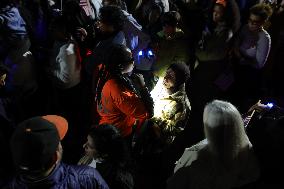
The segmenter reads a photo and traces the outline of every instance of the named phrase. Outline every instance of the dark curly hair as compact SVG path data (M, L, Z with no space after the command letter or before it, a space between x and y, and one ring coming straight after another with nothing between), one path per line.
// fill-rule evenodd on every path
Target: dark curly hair
M168 68L168 69L172 69L174 71L176 78L176 82L175 84L177 88L181 85L188 81L190 78L190 73L189 66L182 62L180 63L172 63Z
M175 11L168 11L170 12L165 12L162 16L162 24L163 26L168 25L168 26L177 27L181 19L181 14L180 16L179 12Z
M126 17L123 13L121 8L117 6L111 5L107 5L109 6L104 6L100 8L100 13L99 20L104 23L109 25L113 26L113 27L115 31L119 31L122 30L125 23Z
M104 160L108 161L114 165L122 168L126 166L129 162L130 158L130 154L128 150L126 142L124 140L117 129L113 126L108 124L103 124L105 125L98 125L91 128L88 134L91 138L94 144L96 150L99 156L104 158Z

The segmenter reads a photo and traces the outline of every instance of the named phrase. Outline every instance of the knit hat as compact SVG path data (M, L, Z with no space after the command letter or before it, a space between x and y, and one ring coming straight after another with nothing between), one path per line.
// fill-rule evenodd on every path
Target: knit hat
M55 115L48 115L42 116L34 117L24 121L18 125L13 134L10 142L11 150L14 162L17 167L18 168L23 171L35 171L44 170L50 161L51 163L52 158L56 151L59 144L60 140L62 140L67 132L68 128L68 123L66 119L62 117Z

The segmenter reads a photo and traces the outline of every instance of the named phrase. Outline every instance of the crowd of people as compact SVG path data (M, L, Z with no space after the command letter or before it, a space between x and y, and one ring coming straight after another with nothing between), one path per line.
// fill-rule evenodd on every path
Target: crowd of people
M4 158L0 163L0 188L106 188L122 189L209 188L224 189L235 188L246 189L283 187L284 183L275 171L284 168L279 150L283 147L284 90L278 83L284 81L282 58L284 50L284 0L72 0L1 0L0 5L0 146Z

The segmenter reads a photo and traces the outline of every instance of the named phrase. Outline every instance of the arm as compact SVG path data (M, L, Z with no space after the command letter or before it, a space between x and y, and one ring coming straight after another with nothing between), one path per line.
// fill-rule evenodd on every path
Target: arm
M270 51L271 43L271 39L269 35L270 34L265 33L265 35L259 39L259 41L257 43L257 47L256 58L255 56L256 62L255 67L259 69L263 67L266 62Z

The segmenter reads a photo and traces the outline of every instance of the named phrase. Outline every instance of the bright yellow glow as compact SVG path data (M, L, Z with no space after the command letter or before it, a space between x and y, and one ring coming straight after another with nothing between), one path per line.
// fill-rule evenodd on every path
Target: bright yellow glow
M167 112L170 111L171 108L170 103L172 101L167 99L167 98L169 95L165 88L163 84L163 77L160 77L155 87L154 88L150 93L153 99L154 103L154 117L164 117Z

